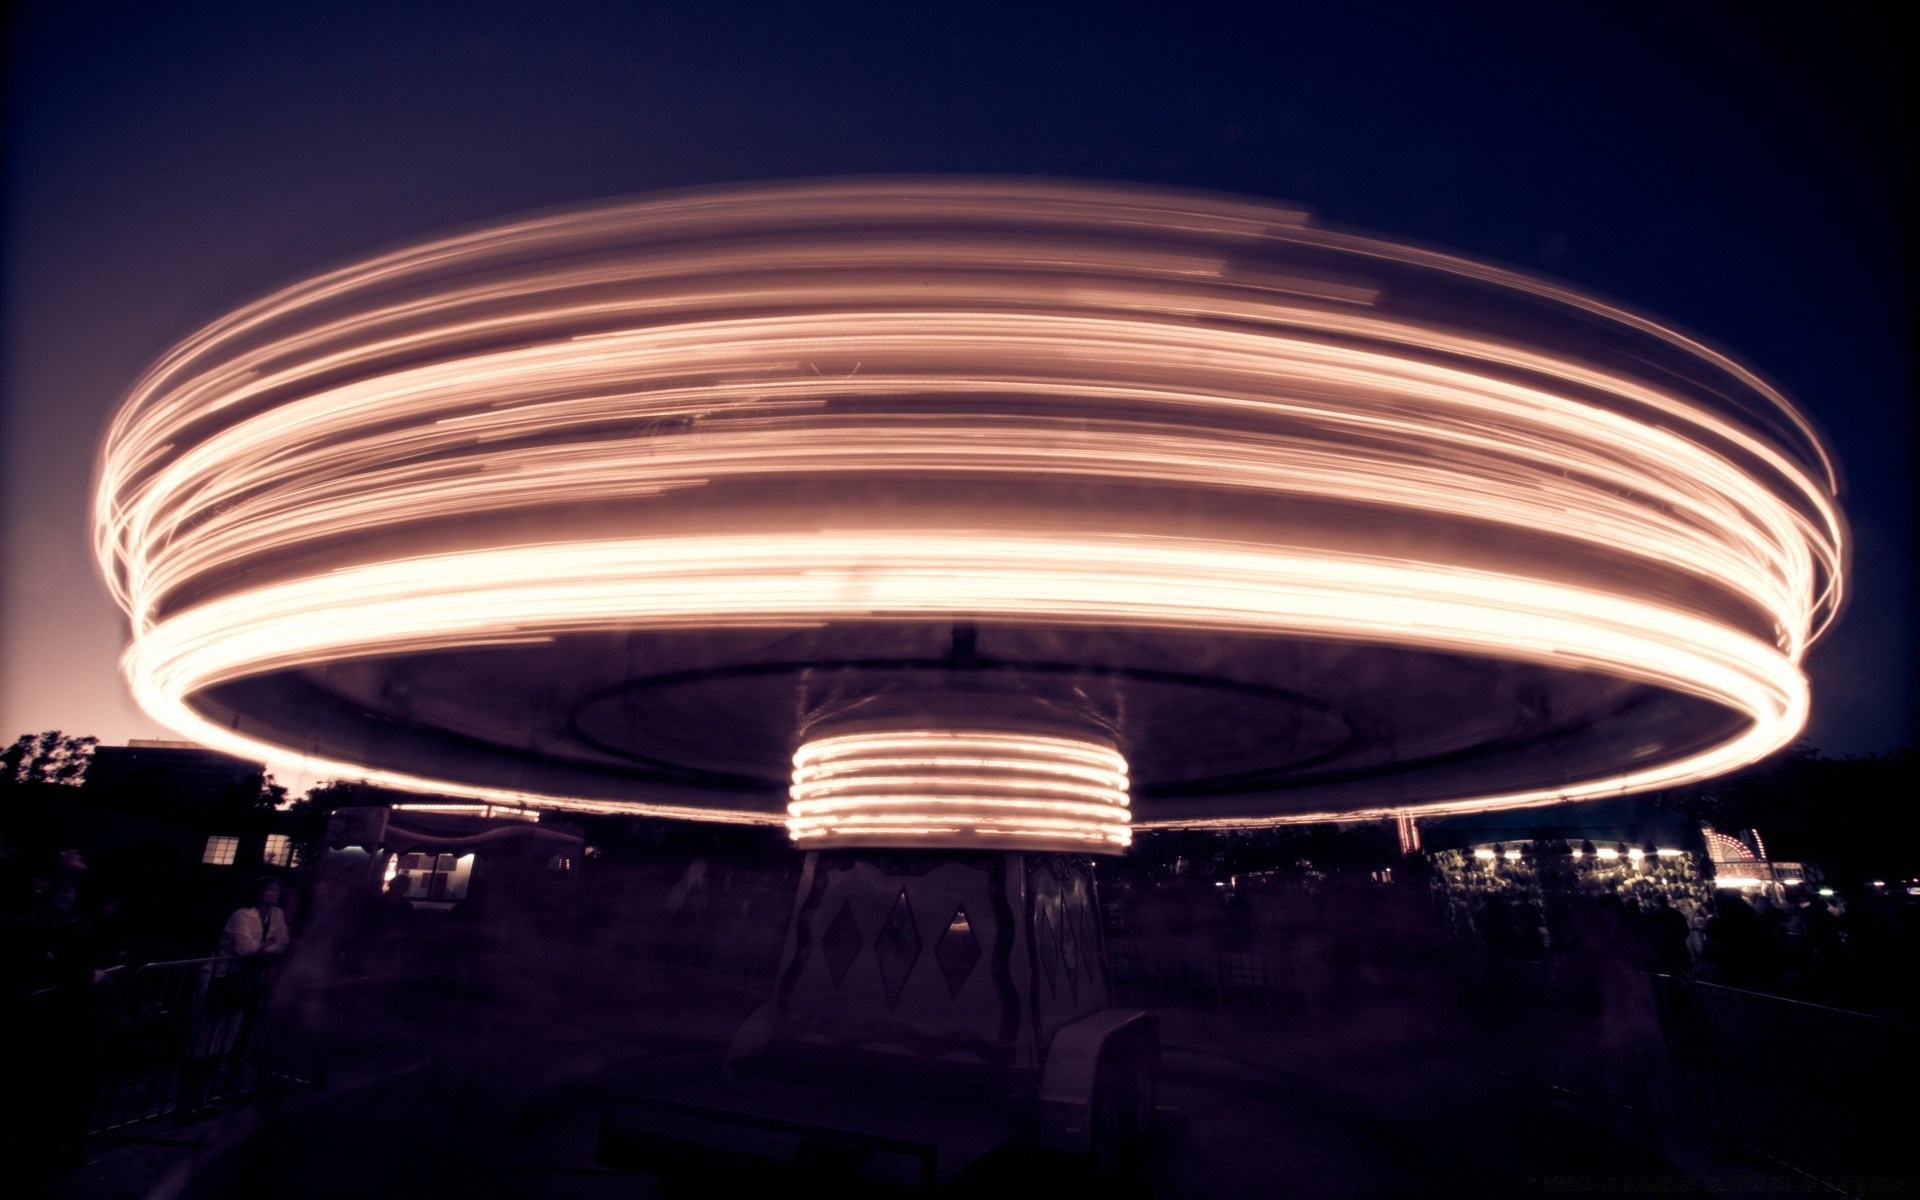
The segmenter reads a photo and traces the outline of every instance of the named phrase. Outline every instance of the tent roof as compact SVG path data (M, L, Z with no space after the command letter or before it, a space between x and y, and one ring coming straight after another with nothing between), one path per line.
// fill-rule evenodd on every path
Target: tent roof
M1539 807L1460 814L1419 823L1422 848L1435 851L1546 837L1593 841L1597 844L1623 843L1635 847L1651 842L1662 848L1704 850L1704 841L1697 823L1657 807L1640 798L1631 796L1565 803Z

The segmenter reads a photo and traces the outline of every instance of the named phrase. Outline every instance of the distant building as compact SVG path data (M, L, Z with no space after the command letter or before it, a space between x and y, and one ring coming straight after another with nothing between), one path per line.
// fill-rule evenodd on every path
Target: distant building
M150 842L171 842L192 861L204 866L235 868L237 874L295 865L295 850L279 814L261 810L256 803L266 767L188 742L135 738L125 746L97 746L82 786L87 798L126 815L114 822L95 814L89 821L91 834L109 843L136 836Z
M190 743L152 739L134 739L125 746L97 746L83 784L86 789L151 804L183 809L212 809L258 792L265 770L264 763L251 762Z

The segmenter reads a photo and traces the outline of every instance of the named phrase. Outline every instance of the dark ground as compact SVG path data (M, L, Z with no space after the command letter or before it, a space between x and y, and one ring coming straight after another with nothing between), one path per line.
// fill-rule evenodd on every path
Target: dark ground
M1186 1114L1131 1180L1101 1190L1154 1197L1628 1194L1774 1194L1826 1188L1726 1141L1562 1087L1568 1062L1589 1063L1632 1022L1588 975L1550 972L1545 964L1508 964L1498 973L1441 936L1419 890L1327 885L1332 891L1259 896L1253 925L1229 928L1212 908L1173 897L1136 904L1114 953L1140 975L1119 998L1162 1011L1166 1103ZM351 1027L335 1029L327 1086L281 1089L188 1118L162 1118L87 1144L87 1165L60 1170L51 1193L73 1200L133 1197L417 1195L420 1190L497 1197L640 1197L658 1193L651 1175L610 1172L593 1161L603 1088L647 1077L650 1061L723 1046L769 982L787 905L777 880L720 871L696 932L659 916L667 874L610 876L578 937L558 937L533 919L386 991ZM952 1195L1017 1196L1063 1168L1017 1148L957 1179ZM1256 987L1169 988L1144 965L1172 954L1215 964L1264 963ZM1914 1179L1828 1175L1853 1194L1900 1194Z

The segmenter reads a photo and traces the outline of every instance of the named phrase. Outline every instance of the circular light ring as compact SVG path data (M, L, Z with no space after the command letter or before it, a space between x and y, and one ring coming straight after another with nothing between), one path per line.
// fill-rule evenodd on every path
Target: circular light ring
M686 623L685 605L698 604L704 624L787 624L840 606L849 617L935 617L960 602L972 616L1056 620L1069 608L1087 621L1372 639L1451 650L1478 645L1519 658L1624 675L1717 701L1757 717L1746 735L1684 765L1709 775L1764 752L1754 742L1804 721L1808 697L1803 676L1761 642L1696 617L1599 593L1468 572L1278 554L1266 549L1116 538L953 539L885 533L792 539L708 539L692 545L647 540L440 557L353 571L212 601L161 626L128 655L132 676L159 680L158 692L141 697L161 719L193 725L191 708L164 706L167 691L187 694L248 672L328 659L364 647L370 627L388 631L390 649L423 649L503 638L520 622L536 638L560 630ZM1588 785L1496 798L1514 804L1660 784L1669 763ZM845 569L820 570L822 554Z
M1830 466L1803 418L1750 370L1682 335L1559 286L1434 252L1311 227L1291 212L1212 198L1072 185L873 180L691 195L524 221L388 255L291 288L216 323L168 355L136 387L107 435L96 501L98 555L134 630L125 666L137 699L162 722L209 745L272 758L301 748L211 713L204 696L229 681L367 656L530 643L582 631L959 620L1234 631L1391 644L1600 672L1712 700L1746 722L1714 747L1549 789L1449 797L1425 810L1526 803L1675 784L1741 765L1790 740L1807 717L1802 658L1839 603L1844 547ZM738 820L739 812L512 791L353 761L313 767L446 792Z
M897 729L816 738L803 744L795 755L787 827L796 845L809 849L868 846L1048 850L1115 853L1130 842L1126 760L1107 742L992 730Z

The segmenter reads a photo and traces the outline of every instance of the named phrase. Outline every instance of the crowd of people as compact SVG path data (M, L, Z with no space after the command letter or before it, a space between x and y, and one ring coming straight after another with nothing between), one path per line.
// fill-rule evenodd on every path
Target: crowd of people
M1738 893L1723 891L1717 896L1713 915L1703 924L1698 960L1687 976L1693 981L1780 993L1808 1001L1880 1011L1911 1013L1916 1008L1906 966L1919 934L1920 907L1906 897L1872 886L1855 889L1851 895L1824 896L1814 891L1757 896L1750 902Z
M1841 917L1819 894L1777 900L1764 891L1755 895L1751 903L1739 892L1723 891L1716 895L1713 915L1704 922L1699 959L1688 973L1688 978L1739 987L1804 991L1816 978L1833 973L1841 968L1845 945Z
M1841 1005L1873 1007L1891 984L1875 990L1861 981L1894 977L1916 907L1900 897L1826 897L1809 890L1752 897L1721 889L1702 912L1674 905L1664 894L1546 894L1544 904L1515 889L1473 899L1472 934L1496 957L1527 960L1543 957L1595 964L1598 985L1645 988L1645 972ZM33 1041L22 1060L25 1077L45 1079L45 1102L10 1133L49 1146L79 1143L93 1086L108 1068L115 1023L127 1021L126 988L146 958L132 945L116 889L75 850L10 851L0 845L0 930L7 998L24 1016ZM1281 947L1331 980L1350 979L1359 993L1371 978L1365 960L1405 951L1409 941L1359 943L1357 910L1378 892L1407 897L1406 914L1381 914L1371 925L1401 923L1446 950L1457 949L1423 906L1429 890L1414 855L1385 876L1395 887L1369 886L1364 872L1340 875L1341 887L1303 871L1189 879L1181 888L1109 881L1109 936L1208 946L1231 954ZM187 989L191 1009L177 1074L182 1107L233 1094L262 1028L275 967L299 938L310 953L328 945L318 901L301 914L282 905L283 890L319 897L267 875L251 881L216 924L209 909L194 919L200 938ZM582 939L602 952L553 968L572 990L580 987L579 962L629 958L687 968L736 936L716 924L726 890L698 858L683 871L661 878L645 906L615 887L612 873L600 873L578 895ZM518 892L482 912L483 887L442 915L416 910L403 875L370 892L343 929L361 971L391 973L416 962L427 934L461 935L470 950L523 914ZM612 930L638 931L660 942L652 948L603 944ZM762 889L775 908L791 895L785 874ZM278 994L289 1001L301 994L300 980L289 976ZM737 925L775 927L745 909ZM660 914L651 921L628 920L639 910ZM548 939L528 934L520 942L543 947Z
M1819 1003L1877 1008L1900 1007L1903 998L1892 982L1897 961L1913 942L1913 906L1898 898L1862 891L1850 899L1812 889L1771 889L1747 893L1732 889L1716 890L1710 905L1692 921L1660 894L1645 899L1609 894L1571 897L1559 912L1545 912L1533 899L1508 893L1485 893L1471 905L1471 934L1489 954L1508 959L1608 959L1645 973L1668 975L1692 981L1776 993Z
M204 1102L236 1079L259 1023L272 969L292 945L292 925L280 905L281 883L269 876L251 882L219 932L207 931L203 961L170 966L180 977L163 991L134 982L144 962L127 927L123 897L99 882L77 849L26 849L0 844L0 998L20 1035L15 1059L22 1079L36 1082L34 1102L5 1131L9 1161L46 1163L79 1154L97 1088L114 1048L136 1043L145 1024L168 1020L181 1024L186 1056L180 1065L177 1092L181 1108Z
M1611 893L1557 897L1549 912L1527 894L1490 891L1476 896L1470 906L1470 932L1489 953L1505 958L1536 958L1548 953L1558 956L1599 954L1626 961L1642 971L1682 975L1693 966L1697 939L1691 922L1660 893L1644 901Z
M118 898L81 895L90 869L79 851L70 848L48 851L28 851L0 846L0 966L7 995L16 998L53 988L84 988L100 982L108 972L128 960Z

